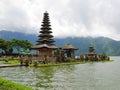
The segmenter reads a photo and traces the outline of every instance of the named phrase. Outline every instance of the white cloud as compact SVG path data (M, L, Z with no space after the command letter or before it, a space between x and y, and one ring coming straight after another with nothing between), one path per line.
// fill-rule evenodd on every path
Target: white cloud
M119 19L120 13L120 9L119 11L120 5L120 1L118 0L0 0L0 7L1 5L0 12L0 30L6 30L24 32L22 33L38 34L39 30L40 26L41 28L41 24L43 17L43 13L46 11L48 11L50 15L50 19L53 31L54 36L57 37L78 37L85 36L83 37L90 36L94 37L101 36L108 37L113 39L120 40L120 35L119 31L120 27L119 22L120 24L120 17Z

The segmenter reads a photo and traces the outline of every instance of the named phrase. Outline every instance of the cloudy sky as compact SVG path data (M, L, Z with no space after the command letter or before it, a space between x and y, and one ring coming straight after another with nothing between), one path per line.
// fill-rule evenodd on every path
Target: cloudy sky
M116 40L120 40L120 9L119 11L120 5L120 0L0 0L0 30L15 31L21 32L29 34L38 34L39 30L40 30L41 24L43 18L43 14L46 10L49 14L53 32L53 35L56 37L79 37L84 36L82 37L90 36L95 37L102 36L111 38Z

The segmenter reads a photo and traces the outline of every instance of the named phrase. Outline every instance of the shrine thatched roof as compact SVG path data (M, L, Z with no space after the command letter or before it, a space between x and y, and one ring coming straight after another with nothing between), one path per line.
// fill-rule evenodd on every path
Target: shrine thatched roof
M66 50L70 50L68 49L74 50L78 50L78 48L70 44L68 44L64 46L63 49Z

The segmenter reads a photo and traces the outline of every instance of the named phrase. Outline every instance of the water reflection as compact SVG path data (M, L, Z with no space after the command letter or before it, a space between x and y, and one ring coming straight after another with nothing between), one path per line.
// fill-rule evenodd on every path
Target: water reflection
M70 65L66 66L61 66L57 67L59 66L53 67L47 67L34 69L34 71L36 74L36 80L37 78L36 85L36 89L40 89L38 88L43 89L41 88L46 89L44 88L48 89L52 89L59 86L58 82L60 81L61 83L61 80L66 81L62 79L66 78L64 77L66 76L62 74L66 74L67 77L68 75L68 74L74 70L74 66Z
M36 84L36 88L40 87L43 88L51 88L53 87L49 84L52 83L51 77L52 78L53 78L55 70L53 70L55 69L51 67L47 68L49 67L46 67L42 68L38 68L40 69L36 68L35 70L36 74L36 80L37 78Z
M4 68L0 68L0 77L6 78L7 79L12 80L16 82L21 83L28 86L32 86L36 90L119 90L120 88L120 70L119 72L120 64L120 57L113 57L111 58L116 61L111 62L107 62L103 63L99 62L100 63L88 63L84 64L70 65L45 67L34 68L26 67L20 67Z

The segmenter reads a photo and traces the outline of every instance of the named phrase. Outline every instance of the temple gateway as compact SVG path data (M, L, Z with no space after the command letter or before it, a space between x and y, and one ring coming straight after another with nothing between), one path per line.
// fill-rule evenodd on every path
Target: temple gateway
M36 50L36 55L40 57L44 56L51 57L56 57L54 58L55 60L53 61L62 61L60 60L59 60L60 58L63 59L66 57L67 59L67 57L74 58L74 50L77 50L77 48L71 45L67 45L66 47L66 45L63 47L59 47L54 44L54 42L55 42L53 38L52 31L51 31L52 29L50 24L49 15L46 11L44 14L44 15L42 24L40 30L38 37L37 44L31 47L31 49ZM59 56L59 59L58 58Z

